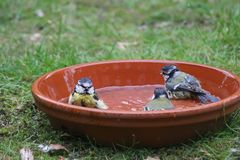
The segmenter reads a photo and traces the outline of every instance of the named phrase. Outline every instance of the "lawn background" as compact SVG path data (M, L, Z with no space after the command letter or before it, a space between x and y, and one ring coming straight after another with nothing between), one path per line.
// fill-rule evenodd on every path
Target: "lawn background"
M227 126L215 134L209 134L191 143L156 149L143 148L137 149L121 147L116 149L98 146L82 138L67 137L63 132L53 130L50 125L45 114L39 111L34 107L30 89L31 85L36 78L49 71L71 65L89 62L119 59L158 59L179 60L205 64L227 70L240 76L240 2L236 0L206 0L198 1L176 0L151 0L147 1L141 0L70 0L40 0L0 0L0 7L0 159L19 159L19 150L23 147L30 147L34 153L35 159L56 159L61 155L65 157L87 159L143 159L149 156L158 156L162 159L232 159L240 157L240 117L239 110L233 115L230 121L226 122ZM37 147L40 143L59 143L65 146L70 150L69 154L45 154L40 152Z

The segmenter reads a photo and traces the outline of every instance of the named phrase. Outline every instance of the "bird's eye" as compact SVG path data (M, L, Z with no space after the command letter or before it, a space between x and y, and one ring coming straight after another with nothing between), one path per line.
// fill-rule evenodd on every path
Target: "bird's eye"
M81 87L83 87L85 89L89 89L93 86L87 86L81 85Z
M79 85L83 88L87 88L83 85Z

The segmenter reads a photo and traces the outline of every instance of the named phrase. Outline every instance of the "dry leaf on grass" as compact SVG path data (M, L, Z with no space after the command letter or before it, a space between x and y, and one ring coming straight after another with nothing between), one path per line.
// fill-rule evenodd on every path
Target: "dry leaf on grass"
M128 46L132 46L137 45L139 44L136 42L117 42L117 48L122 49L120 50L125 50Z
M153 26L153 28L164 28L168 27L172 25L172 23L168 21L162 21L164 22L155 23Z
M44 12L40 9L39 9L35 11L36 16L39 17L44 17Z
M66 159L62 156L59 156L58 160L64 160Z
M31 42L36 43L40 41L42 37L43 36L39 33L35 33L31 35L30 35L29 39Z
M20 152L21 160L34 160L33 154L31 150L29 148L25 147L21 149Z
M154 157L149 156L144 160L159 160L161 159L157 156L154 156Z
M3 160L11 160L11 157L10 157L6 155L4 155L0 153L0 159Z
M61 151L60 150L68 152L68 151L65 147L60 144L53 144L47 145L41 144L38 146L41 151L45 153L57 151Z
M18 104L16 107L16 111L17 109L18 111L23 110L24 106L24 104L20 103L22 104Z
M148 29L148 25L147 24L143 24L139 26L138 27L139 30L144 30Z

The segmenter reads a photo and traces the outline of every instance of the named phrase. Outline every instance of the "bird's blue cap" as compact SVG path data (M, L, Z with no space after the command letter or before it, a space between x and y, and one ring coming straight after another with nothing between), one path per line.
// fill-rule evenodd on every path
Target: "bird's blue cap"
M154 89L154 98L158 98L159 97L162 95L166 95L167 97L167 93L165 88L163 87L158 87Z
M87 82L91 87L93 84L91 79L87 77L85 77L81 78L78 82L78 85L86 84Z
M175 65L169 64L171 65L167 65L163 66L161 70L163 74L169 75L172 71L178 71L178 69Z

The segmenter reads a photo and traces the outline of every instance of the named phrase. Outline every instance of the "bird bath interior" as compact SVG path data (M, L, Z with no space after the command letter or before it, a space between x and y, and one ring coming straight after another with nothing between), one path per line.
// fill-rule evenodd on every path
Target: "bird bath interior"
M37 107L47 114L52 125L56 128L63 129L74 135L80 136L84 135L99 143L107 145L118 144L131 146L135 145L156 147L166 145L174 144L188 140L208 131L218 129L224 125L224 120L228 115L239 107L240 95L240 81L238 77L228 72L215 68L191 63L172 61L144 60L131 60L127 61L114 61L83 64L73 66L57 70L46 74L37 79L32 86L32 91ZM162 76L160 74L160 68L167 64L174 64L182 70L193 75L199 79L203 88L221 99L219 102L203 105L194 100L176 100L172 102L177 108L173 110L155 111L143 111L143 107L152 97L154 88L164 84ZM75 106L66 103L69 95L73 90L76 83L82 77L87 77L91 78L99 96L109 106L109 110L104 110Z
M153 90L157 87L163 87L163 85L156 84L154 85L148 85L128 86L115 86L107 87L96 89L96 91L100 98L109 106L108 110L119 111L126 111L131 112L140 111L144 111L144 105L152 99L153 94ZM176 108L174 109L179 110L184 108L193 107L194 107L198 105L202 105L197 100L193 100L189 99L187 100L172 100L172 102ZM60 99L60 102L67 103L68 101L68 97L62 99Z

